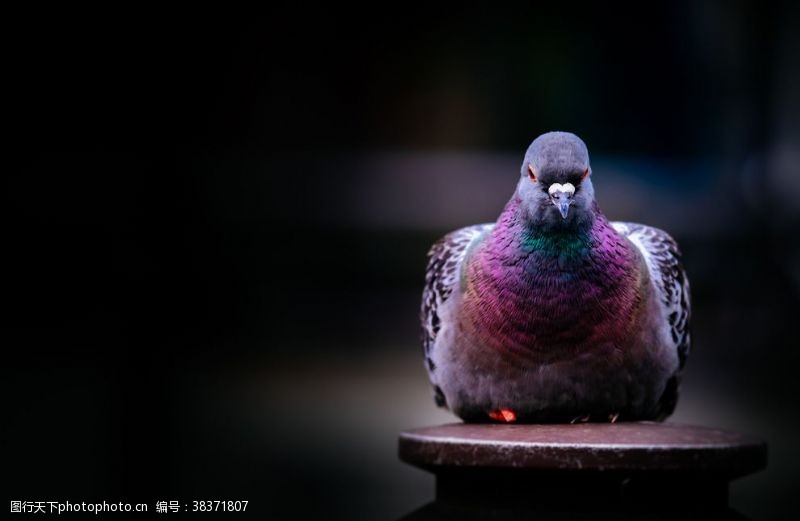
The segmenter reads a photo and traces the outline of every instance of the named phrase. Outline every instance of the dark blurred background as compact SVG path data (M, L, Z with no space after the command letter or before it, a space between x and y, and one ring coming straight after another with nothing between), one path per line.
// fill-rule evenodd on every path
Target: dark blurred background
M454 419L433 406L418 343L417 312L427 248L438 236L459 226L494 220L514 188L524 149L537 134L553 129L575 131L590 147L599 202L609 217L663 227L679 239L693 286L694 347L674 421L737 429L768 439L770 468L733 485L733 506L756 519L784 519L800 478L797 315L800 310L800 13L797 2L688 2L583 6L568 3L411 9L402 5L273 8L259 16L205 11L44 9L6 14L4 65L6 143L3 295L7 305L3 362L3 464L8 500L128 501L248 499L250 511L270 519L393 519L432 498L432 478L396 460L396 435L401 429Z

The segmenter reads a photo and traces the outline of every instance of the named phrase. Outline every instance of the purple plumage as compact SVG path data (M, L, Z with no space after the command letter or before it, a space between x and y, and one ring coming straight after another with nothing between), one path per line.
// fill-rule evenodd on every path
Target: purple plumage
M437 401L468 421L547 421L639 419L662 419L674 410L680 376L689 345L688 322L689 314L688 283L680 263L677 245L665 232L641 225L608 222L595 203L588 153L582 141L572 134L555 132L538 137L528 149L515 193L494 225L473 226L448 234L431 249L422 309L426 363Z

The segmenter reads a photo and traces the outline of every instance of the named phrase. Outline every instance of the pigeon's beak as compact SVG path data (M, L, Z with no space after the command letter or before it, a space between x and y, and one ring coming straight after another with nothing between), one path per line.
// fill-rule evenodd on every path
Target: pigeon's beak
M555 192L551 195L551 199L554 205L559 211L563 219L567 219L569 208L573 201L573 195L568 193L562 192Z
M570 183L564 183L563 185L559 183L552 183L548 189L548 193L554 206L557 207L563 219L567 218L569 207L572 203L575 192L575 187Z

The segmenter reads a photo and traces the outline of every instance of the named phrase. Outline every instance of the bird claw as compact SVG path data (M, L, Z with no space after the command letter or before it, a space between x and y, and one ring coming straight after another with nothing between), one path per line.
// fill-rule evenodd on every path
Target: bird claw
M578 416L572 419L570 423L572 424L579 423L585 423L589 422L591 418L591 414L587 414L582 416Z
M620 415L619 413L612 413L614 414L609 414L608 419L609 422L613 424L614 423L616 423Z
M508 423L512 423L517 420L517 416L514 410L505 408L493 410L488 412L488 416L493 420L500 422Z

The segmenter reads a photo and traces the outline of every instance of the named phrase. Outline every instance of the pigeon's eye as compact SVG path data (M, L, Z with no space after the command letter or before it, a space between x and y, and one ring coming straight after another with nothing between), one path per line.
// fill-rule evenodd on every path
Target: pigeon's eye
M537 175L535 167L531 164L529 164L528 167L528 175L530 179L534 182L538 181Z

